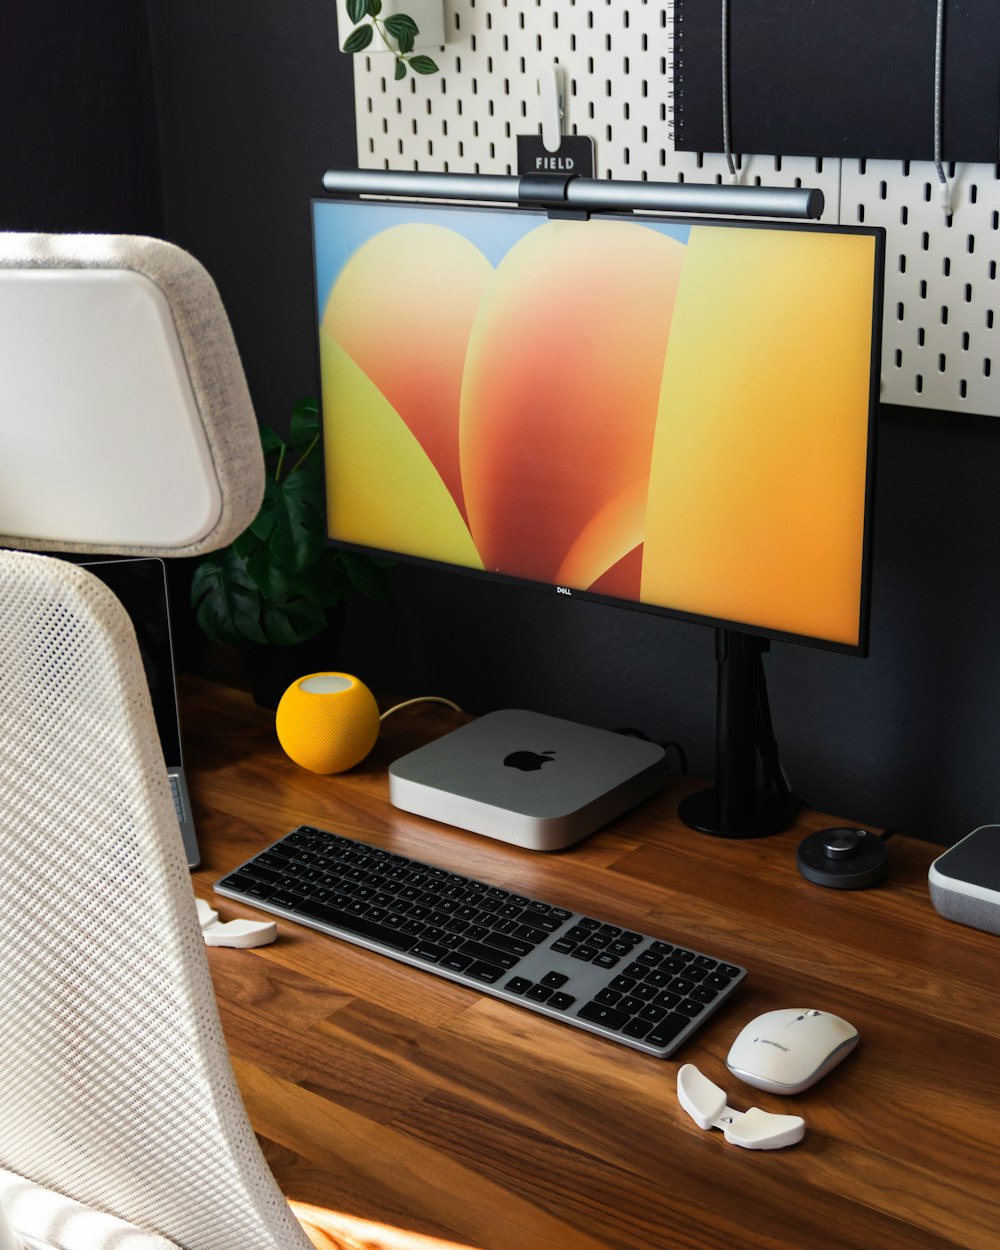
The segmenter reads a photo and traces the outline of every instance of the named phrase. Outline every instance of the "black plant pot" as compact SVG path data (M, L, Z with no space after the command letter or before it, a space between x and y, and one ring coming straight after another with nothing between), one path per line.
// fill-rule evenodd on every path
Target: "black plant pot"
M323 632L303 641L289 646L251 644L243 649L244 666L253 700L259 707L275 710L284 692L295 680L311 673L338 670L336 661L343 619L340 614L331 613L331 621Z

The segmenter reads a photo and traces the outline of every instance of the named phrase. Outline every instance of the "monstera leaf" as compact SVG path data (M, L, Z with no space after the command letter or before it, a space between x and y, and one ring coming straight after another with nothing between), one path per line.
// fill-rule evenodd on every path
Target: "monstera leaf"
M268 473L261 509L252 523L228 548L202 557L193 574L191 595L198 627L212 640L233 645L259 644L292 645L319 634L328 624L328 610L359 593L383 599L387 596L389 561L334 549L327 544L324 524L322 464L319 448L319 413L316 399L302 399L295 405L287 440L268 427L261 428L261 441Z

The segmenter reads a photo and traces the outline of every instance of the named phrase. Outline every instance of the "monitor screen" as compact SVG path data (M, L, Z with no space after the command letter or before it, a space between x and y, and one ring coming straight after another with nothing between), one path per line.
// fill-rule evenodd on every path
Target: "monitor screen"
M335 199L314 201L314 240L329 541L544 587L555 593L626 603L717 626L861 653L866 649L873 431L877 395L882 235L875 229L670 218L622 213L563 219L532 209Z

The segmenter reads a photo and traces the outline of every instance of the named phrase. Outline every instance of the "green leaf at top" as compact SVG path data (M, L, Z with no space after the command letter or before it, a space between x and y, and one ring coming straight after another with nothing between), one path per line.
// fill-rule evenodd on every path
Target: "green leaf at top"
M394 78L398 81L405 77L406 73L406 63L401 58L397 58L395 63Z
M346 0L346 5L347 15L354 24L360 22L365 15L367 10L367 0Z
M384 24L387 31L398 40L400 34L405 33L415 36L418 32L419 28L413 18L403 13L399 13L388 16Z
M343 49L344 53L354 54L363 50L371 44L373 36L373 31L371 25L364 25L355 28L344 42Z
M382 4L381 0L367 0L367 12L370 16L377 17L380 13L382 8Z
M414 45L414 35L408 30L404 31L400 31L396 38L398 49L400 53L407 53L411 51Z
M426 75L438 72L439 68L436 62L428 56L424 55L418 55L410 58L409 61L410 68L419 74Z

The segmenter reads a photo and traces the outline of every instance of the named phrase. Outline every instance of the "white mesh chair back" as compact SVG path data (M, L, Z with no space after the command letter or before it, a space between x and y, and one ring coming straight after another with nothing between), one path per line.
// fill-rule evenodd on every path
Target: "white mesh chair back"
M249 525L259 508L263 489L263 462L254 412L230 325L213 281L201 265L182 249L158 240L136 236L0 233L0 545L25 549L156 555L193 555L224 546Z
M224 1045L189 878L134 632L126 613L100 581L78 566L42 556L0 552L0 1107L0 1167L174 1241L185 1250L307 1250L308 1242L277 1187L250 1128Z

